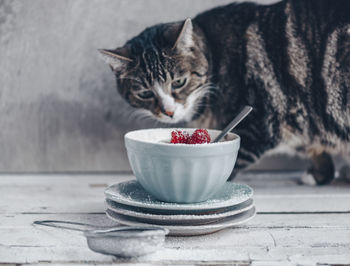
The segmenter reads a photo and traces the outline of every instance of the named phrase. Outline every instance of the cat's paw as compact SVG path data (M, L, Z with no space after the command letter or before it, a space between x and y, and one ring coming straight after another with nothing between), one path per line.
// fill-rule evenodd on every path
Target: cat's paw
M319 172L317 171L313 168L311 168L303 173L300 179L300 184L305 185L314 186L319 185L323 185L330 184L334 179L334 174ZM349 176L348 177L350 178L350 167L348 172ZM349 180L350 182L350 179L347 180Z
M301 184L306 185L313 186L317 185L317 183L313 175L308 172L304 172L301 177L300 182Z
M335 174L335 170L333 162L331 155L325 152L321 152L323 153L315 154L312 157L312 166L307 170L307 174L311 175L312 176L314 181L312 181L311 177L307 175L304 176L304 180L308 180L305 182L308 182L314 184L314 182L318 185L324 185L329 184L334 180Z
M346 165L342 167L339 172L339 179L347 182L350 182L350 166L348 165Z

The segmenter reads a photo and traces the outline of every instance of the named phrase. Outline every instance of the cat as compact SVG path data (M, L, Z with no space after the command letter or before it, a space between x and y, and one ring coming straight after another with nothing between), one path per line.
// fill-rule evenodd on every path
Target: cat
M164 123L194 123L199 127L216 128L221 129L247 104L255 109L241 124L235 132L241 136L241 146L233 175L259 160L263 155L281 152L306 155L311 158L312 165L304 175L312 184L328 184L334 179L335 169L331 155L340 152L349 158L350 144L350 0L286 0L270 5L260 5L253 3L234 3L205 11L194 18L183 21L156 25L145 30L122 47L110 50L104 49L99 50L116 77L117 89L131 106L142 109L147 114Z

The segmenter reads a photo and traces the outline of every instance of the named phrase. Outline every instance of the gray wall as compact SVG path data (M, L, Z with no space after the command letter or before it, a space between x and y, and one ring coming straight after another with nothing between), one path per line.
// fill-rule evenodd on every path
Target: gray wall
M230 2L230 0L91 0L69 0L51 1L47 0L15 1L0 0L0 152L0 171L120 171L129 170L122 139L124 133L131 129L156 126L153 122L138 121L130 117L130 109L120 98L116 92L114 79L109 69L99 58L96 51L97 48L114 48L152 24L182 19L193 16L201 11L217 5ZM271 163L263 163L260 167L271 168ZM272 1L260 1L266 3Z

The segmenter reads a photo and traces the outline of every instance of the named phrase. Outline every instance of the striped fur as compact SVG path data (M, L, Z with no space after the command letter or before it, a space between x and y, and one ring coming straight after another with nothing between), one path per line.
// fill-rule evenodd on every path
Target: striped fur
M278 152L300 153L312 157L313 165L309 171L319 184L330 182L333 176L328 170L334 168L328 154L341 152L349 156L350 140L350 0L285 0L272 5L259 5L252 3L236 3L206 11L193 19L190 30L186 30L188 46L182 49L170 49L172 43L177 43L176 39L188 21L157 25L148 29L127 43L133 63L125 62L124 67L115 70L119 90L133 106L148 109L156 116L162 109L156 99L141 101L132 96L130 87L136 87L132 80L138 80L143 87L151 88L156 84L162 84L163 90L185 106L187 98L192 97L192 104L186 120L201 126L223 128L237 113L244 105L248 104L254 107L254 112L236 129L242 138L241 147L237 162L237 168L242 169L259 160L263 155ZM181 75L187 77L188 83L182 90L173 93L168 83ZM123 80L123 77L133 78ZM179 122L171 120L167 122Z

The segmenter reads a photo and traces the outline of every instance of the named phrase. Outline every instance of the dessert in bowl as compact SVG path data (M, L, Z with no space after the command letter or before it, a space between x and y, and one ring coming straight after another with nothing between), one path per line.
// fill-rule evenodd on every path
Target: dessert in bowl
M207 200L220 190L230 176L235 164L240 144L240 137L233 133L229 133L223 141L216 143L194 144L174 144L170 142L171 138L171 132L179 129L160 128L158 129L148 129L132 131L125 135L125 144L130 164L136 178L143 187L148 192L158 199L163 201L181 203L188 203L201 202ZM217 130L207 130L212 140L221 132ZM196 129L180 129L192 134Z

